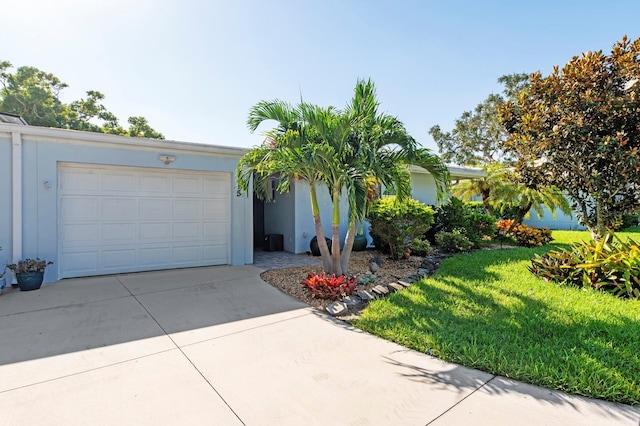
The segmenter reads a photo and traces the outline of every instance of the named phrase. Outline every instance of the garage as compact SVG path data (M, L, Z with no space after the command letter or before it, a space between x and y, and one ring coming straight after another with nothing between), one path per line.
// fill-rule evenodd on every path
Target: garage
M226 264L230 263L230 202L231 174L223 172L203 172L148 168L65 163L58 163L58 198L59 242L58 265L60 278L85 276L175 268Z

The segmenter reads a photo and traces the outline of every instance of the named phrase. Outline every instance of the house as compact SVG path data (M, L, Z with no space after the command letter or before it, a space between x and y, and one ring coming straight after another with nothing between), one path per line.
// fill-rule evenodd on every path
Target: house
M273 202L265 203L238 192L234 172L239 160L248 150L241 148L137 138L25 125L15 121L0 123L0 264L11 263L24 258L42 258L55 261L46 271L45 283L65 278L188 267L230 264L241 265L253 263L253 247L262 247L266 235L282 236L283 250L295 253L306 252L315 233L307 182L294 182L288 194L275 194ZM430 174L421 168L411 168L413 197L427 204L435 204L435 184ZM331 200L325 186L317 188L322 219L327 235L331 228ZM451 166L452 179L481 177L482 170ZM346 234L347 203L343 200L341 237Z
M256 246L261 245L266 235L283 235L283 250L294 253L304 253L310 250L310 241L316 234L311 208L311 204L308 184L304 181L298 181L293 183L288 193L282 194L274 192L273 201L265 203L254 198L254 242ZM428 205L436 205L436 187L434 179L425 169L418 167L411 167L412 197ZM321 219L326 237L331 237L331 199L326 186L320 186L317 190L318 203L321 210ZM463 179L470 179L484 176L484 171L476 168L449 166L452 181ZM341 213L340 234L342 242L347 231L347 218L348 206L345 197L341 197Z
M10 263L26 257L38 257L55 261L45 273L45 282L72 277L221 264L241 265L252 263L252 202L246 197L236 195L234 178L235 166L246 150L238 148L145 139L15 124L0 123L0 263Z

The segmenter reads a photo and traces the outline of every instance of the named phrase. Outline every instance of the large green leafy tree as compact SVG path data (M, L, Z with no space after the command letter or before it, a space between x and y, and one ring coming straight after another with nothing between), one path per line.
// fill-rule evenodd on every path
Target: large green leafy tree
M410 177L408 166L412 164L423 166L434 175L440 194L447 187L449 178L446 166L428 150L419 148L415 140L408 135L401 122L395 118L378 112L378 103L373 83L369 81L358 81L352 100L343 111L332 107L324 108L304 103L293 106L280 100L259 102L249 112L248 126L253 132L265 120L276 120L278 125L268 133L264 143L248 152L239 163L237 171L239 186L242 190L248 190L252 177L257 195L266 200L269 196L267 181L277 175L281 181L278 190L286 192L292 180L303 179L309 183L313 217L325 271L339 275L347 273L350 255L358 223L364 219L368 205L367 196L370 183L375 182L394 187L400 200L410 194ZM318 185L326 185L332 198L332 250L330 255L324 237L316 191ZM348 229L343 250L340 252L339 229L341 217L340 198L347 196L348 206Z
M102 102L105 97L102 93L93 90L87 91L87 97L67 104L60 100L60 91L69 86L54 75L30 66L22 66L13 71L11 63L6 61L0 61L0 111L19 115L32 125L141 137L164 139L163 135L151 128L144 117L130 117L128 121L130 125L128 129L121 127L116 116L105 108Z
M510 136L502 145L503 149L518 158L516 169L528 187L553 184L569 196L579 219L598 238L617 223L623 214L637 210L640 205L640 111L640 39L631 42L625 37L614 46L609 56L600 51L584 53L575 57L562 68L556 66L548 77L543 77L539 71L531 75L529 89L518 96L517 100L508 102L500 108L501 118Z
M507 139L507 134L499 119L497 111L500 106L504 104L506 100L515 98L528 84L528 76L524 74L512 74L500 77L497 81L505 86L502 94L491 94L481 103L477 105L473 111L465 111L455 122L454 129L449 132L444 132L438 124L430 128L429 132L436 142L441 157L445 162L463 165L481 166L494 163L508 161L512 159L500 148L500 143Z

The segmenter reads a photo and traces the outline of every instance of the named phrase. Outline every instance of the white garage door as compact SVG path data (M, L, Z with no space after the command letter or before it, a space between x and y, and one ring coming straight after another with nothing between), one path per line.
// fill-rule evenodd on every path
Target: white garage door
M62 278L173 268L225 264L229 264L230 230L230 173L188 172L169 170L65 164L59 166L59 195L60 245L59 266Z

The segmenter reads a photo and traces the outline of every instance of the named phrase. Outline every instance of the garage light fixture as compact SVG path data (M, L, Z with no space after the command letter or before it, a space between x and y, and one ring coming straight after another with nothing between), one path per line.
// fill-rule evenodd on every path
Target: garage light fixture
M158 154L158 159L166 165L168 165L173 162L175 161L176 157L172 155L168 155L160 154L159 156Z

